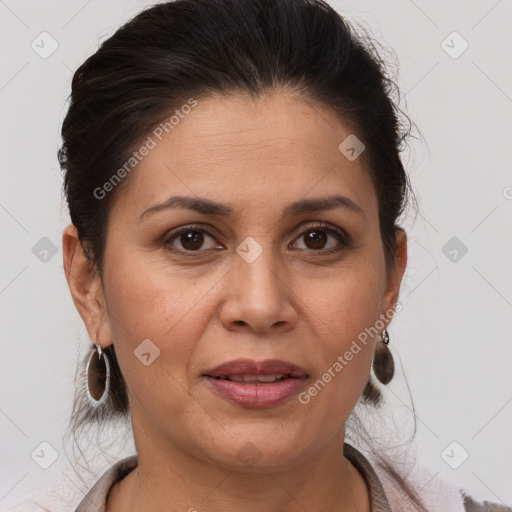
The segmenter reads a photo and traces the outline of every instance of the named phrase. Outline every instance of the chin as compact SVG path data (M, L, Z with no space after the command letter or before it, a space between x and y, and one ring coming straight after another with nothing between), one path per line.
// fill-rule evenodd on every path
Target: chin
M230 442L229 446L222 442L219 446L219 451L215 454L210 452L210 457L223 467L230 470L254 472L275 472L288 469L304 458L307 448L298 446L299 440L295 440L287 436L285 445L278 437L271 441L268 434L272 430L264 429L252 433L250 429L242 435L229 436ZM299 441L303 443L303 438Z

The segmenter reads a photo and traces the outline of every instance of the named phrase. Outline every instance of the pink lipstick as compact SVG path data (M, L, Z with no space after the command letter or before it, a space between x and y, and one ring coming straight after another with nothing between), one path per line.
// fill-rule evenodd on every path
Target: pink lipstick
M221 396L237 404L248 407L271 407L279 404L297 394L308 376L305 369L292 363L276 359L259 361L247 359L239 359L224 363L205 372L204 376L215 391Z

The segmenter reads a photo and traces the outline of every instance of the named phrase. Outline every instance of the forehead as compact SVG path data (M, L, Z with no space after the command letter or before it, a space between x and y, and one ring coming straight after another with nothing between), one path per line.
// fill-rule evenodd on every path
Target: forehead
M313 101L291 93L273 93L255 99L243 94L227 96L213 95L198 100L194 108L179 110L172 121L149 134L153 146L133 170L130 182L120 195L118 208L139 214L150 205L178 193L190 196L207 197L230 204L238 212L253 212L253 208L290 202L302 197L340 193L351 198L371 214L376 208L376 199L372 183L362 157L350 162L339 150L340 143L353 133L335 112ZM164 122L170 119L172 112Z

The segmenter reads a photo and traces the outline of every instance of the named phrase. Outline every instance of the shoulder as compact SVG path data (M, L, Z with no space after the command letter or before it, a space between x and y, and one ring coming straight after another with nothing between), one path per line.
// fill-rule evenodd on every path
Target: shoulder
M405 505L409 511L427 510L429 512L512 512L512 507L487 501L480 503L475 500L462 489L452 485L440 478L438 473L434 473L427 468L421 465L411 456L396 458L399 462L399 468L394 464L390 464L386 457L370 452L359 447L365 454L349 445L345 450L347 454L352 454L352 457L366 463L357 469L363 469L367 479L373 480L381 490L387 505L376 510L390 511L403 510ZM422 502L419 507L417 501ZM414 497L419 500L410 499Z
M476 501L468 495L461 489L461 494L463 498L464 508L465 506L465 512L512 512L512 507L510 507L486 501L480 503Z
M130 472L138 466L138 458L135 454L121 460L107 470L98 480L79 504L74 512L105 512L107 497L114 484L124 478Z

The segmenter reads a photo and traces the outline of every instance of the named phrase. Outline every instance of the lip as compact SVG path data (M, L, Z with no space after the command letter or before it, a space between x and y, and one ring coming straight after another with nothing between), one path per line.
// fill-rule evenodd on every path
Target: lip
M271 407L280 404L298 393L308 376L304 368L289 362L277 359L258 361L247 359L237 359L222 364L206 372L203 376L215 391L222 397L232 402L245 407ZM222 376L260 375L271 375L273 374L281 374L289 376L283 380L269 383L248 384L215 378Z
M238 359L223 363L205 372L204 375L212 377L216 377L228 375L260 375L283 374L289 374L293 377L302 378L306 378L308 375L305 369L292 363L282 360L274 359L270 359L258 361L249 359Z

